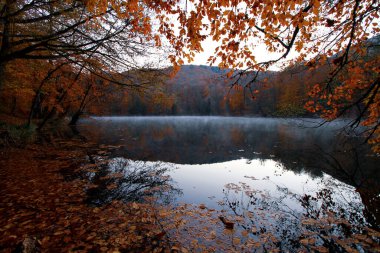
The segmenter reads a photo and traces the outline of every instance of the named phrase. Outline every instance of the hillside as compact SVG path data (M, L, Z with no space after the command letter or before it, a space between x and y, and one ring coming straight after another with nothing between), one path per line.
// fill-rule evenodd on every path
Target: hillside
M304 108L306 102L310 100L309 96L310 88L318 83L324 83L334 66L337 56L333 56L324 64L318 67L306 62L291 66L281 71L274 71L260 72L257 79L250 87L246 85L256 73L251 71L239 81L239 85L231 87L235 80L227 78L226 74L231 70L211 66L197 65L183 65L174 77L169 77L172 69L156 70L143 70L138 73L134 72L123 74L136 83L145 83L145 89L139 90L127 90L115 87L109 91L110 96L104 96L93 103L88 109L89 114L104 115L199 115L266 116L295 117L314 116ZM369 46L364 61L379 56L378 46L380 38L378 35L367 42L374 46Z
M172 79L167 77L170 70L165 70L160 79L155 78L145 92L137 91L130 91L119 93L115 92L113 99L100 102L98 106L93 106L89 113L108 115L112 114L125 115L246 115L273 116L283 114L289 114L288 116L304 115L303 104L306 98L304 80L309 78L306 71L292 77L290 72L268 72L260 73L258 80L251 88L244 87L248 80L252 77L253 73L249 73L237 86L232 87L234 80L225 77L229 70L222 70L217 67L190 65L184 65ZM289 111L283 112L285 107ZM295 96L300 99L294 100Z

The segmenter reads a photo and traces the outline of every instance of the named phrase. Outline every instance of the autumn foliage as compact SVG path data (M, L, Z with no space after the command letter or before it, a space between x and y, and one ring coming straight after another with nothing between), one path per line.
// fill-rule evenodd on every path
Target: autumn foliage
M177 114L188 111L197 114L296 116L305 115L322 117L328 121L347 116L351 128L359 128L376 153L380 153L380 95L379 38L380 2L375 0L170 0L1 0L0 5L0 119L7 124L0 123L0 146L16 144L11 132L2 128L13 120L22 122L22 129L45 129L50 122L53 126L46 132L56 132L59 121L69 118L69 124L74 125L82 114ZM29 243L42 252L76 251L99 252L118 251L149 252L181 252L216 250L216 244L236 251L269 250L278 251L279 238L267 231L258 231L256 226L246 227L255 218L249 210L240 216L228 217L203 205L198 206L156 207L151 199L130 202L114 199L99 204L89 201L87 194L97 187L82 175L91 174L101 182L113 182L105 188L109 191L126 181L119 180L120 173L106 175L101 163L108 165L108 147L99 148L77 141L70 144L51 136L49 141L60 148L45 145L40 130L40 145L31 145L22 150L14 148L1 149L0 172L0 250L10 252ZM296 237L298 250L326 252L329 243L338 249L350 252L356 243L364 251L378 250L380 234L373 229L362 226L351 228L347 241L336 237L337 231L342 234L347 232L347 221L326 209L324 215L304 217L295 221L306 228L305 235ZM213 40L217 47L208 60L209 65L217 66L223 84L217 85L211 80L202 79L200 86L176 87L176 73L180 73L184 64L193 60L198 52L202 52L206 40ZM230 184L228 189L243 193L252 198L253 189ZM170 179L143 170L143 178ZM234 130L231 141L245 138L241 132ZM135 195L155 195L144 188L136 190ZM301 200L305 205L318 199L305 195ZM320 236L319 231L327 231L333 240ZM236 236L231 228L235 224L242 228ZM65 169L77 177L69 179L64 176ZM259 58L263 47L267 58ZM157 181L153 181L152 189L158 190ZM195 235L205 240L188 240ZM281 68L282 72L272 72L273 68ZM328 193L324 193L322 200L328 200ZM155 133L158 140L163 134Z
M306 104L306 108L313 112L317 111L328 120L332 120L345 114L349 109L356 108L358 116L352 121L352 126L363 125L369 128L367 135L371 143L379 143L379 111L379 79L378 58L372 59L364 63L363 59L371 48L378 46L378 41L371 45L368 40L379 33L379 3L375 1L321 1L317 0L307 1L264 1L260 0L244 1L187 1L193 4L191 10L186 9L178 14L178 19L182 25L179 32L181 36L177 38L190 52L203 50L200 41L210 37L219 44L214 53L209 59L210 64L219 63L219 67L243 69L237 73L230 72L230 76L243 76L250 71L261 72L276 64L289 64L288 60L291 53L297 56L292 62L304 62L307 67L317 68L328 65L329 71L325 78L311 89L312 100ZM273 57L267 60L256 60L255 45L264 44L268 52L273 53ZM258 74L248 84L239 83L240 79L234 85L243 85L249 88L256 82ZM182 51L179 56L191 59L193 54Z
M72 113L81 112L94 87L95 77L107 84L111 82L130 87L139 87L136 83L127 81L115 73L137 68L135 57L148 54L150 48L157 48L167 44L173 49L167 58L177 72L185 60L191 62L197 52L203 51L202 42L209 38L216 42L217 47L208 62L230 70L226 75L233 78L236 91L248 90L252 97L257 97L255 85L264 71L273 66L284 66L303 63L308 69L328 68L325 78L310 87L310 98L306 105L307 110L319 113L329 121L348 114L352 116L352 110L356 110L351 126L362 125L368 127L367 138L373 144L379 143L379 94L379 73L377 57L368 59L368 52L377 47L379 42L370 40L379 33L379 2L366 0L323 1L319 0L301 1L232 0L216 1L211 0L134 1L111 0L89 1L2 1L1 12L0 89L7 108L12 113L15 104L20 103L9 98L17 92L23 96L22 103L34 104L21 110L23 114L29 114L29 121L41 107L35 103L47 89L52 98L43 100L49 109L42 122L53 116L68 110L63 103L72 94L77 97L78 103ZM64 78L71 78L73 84L67 84L57 92L48 87L59 71L77 73ZM158 93L152 101L162 107L171 107L165 94ZM257 57L257 45L263 45L268 53L268 59L262 60ZM238 98L230 97L231 104L238 108L243 106ZM23 77L31 77L27 83L22 82ZM106 93L107 88L96 92ZM83 83L75 89L75 83ZM28 68L21 73L22 66ZM93 80L91 83L79 80ZM61 79L57 83L66 83Z

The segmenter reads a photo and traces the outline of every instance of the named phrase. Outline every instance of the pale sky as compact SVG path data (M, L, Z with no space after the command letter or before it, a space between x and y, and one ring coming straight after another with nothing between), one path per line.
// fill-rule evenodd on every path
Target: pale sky
M218 42L213 41L211 37L207 37L207 38L202 44L204 51L196 54L193 62L189 62L185 59L185 64L202 65L209 65L207 59L215 53L215 49L218 45ZM265 44L259 42L258 38L252 38L252 41L249 41L249 47L255 56L257 62L262 62L276 59L282 54L278 53L271 53L266 50ZM296 58L300 54L292 48L286 59L285 59L269 68L271 70L280 70L282 66L285 63ZM187 7L187 12L190 13L194 8L193 3L189 2L191 1L182 0L182 4L183 8ZM177 18L178 17L173 16L171 18L174 25L178 28L179 24ZM326 31L327 27L320 27L320 33L322 34ZM212 65L217 67L221 60L221 59L218 60ZM167 61L167 59L159 61L162 63ZM205 30L204 33L206 35L209 33ZM205 19L204 22L206 23L209 21ZM313 55L308 56L312 57Z
M185 64L200 65L209 65L206 60L215 53L215 49L218 45L218 42L213 41L211 37L208 37L202 44L204 51L200 53L197 53L195 57L193 62L185 61ZM256 58L257 62L267 61L273 59L275 59L282 54L269 53L266 49L265 45L257 43L253 39L250 43L255 46L250 47L253 51ZM187 2L187 11L189 12L195 9L194 4L185 0L181 2L182 6L186 6L185 2ZM286 60L292 59L296 57L296 53L292 49ZM271 66L269 70L279 70L280 68L279 64L273 66ZM221 61L216 61L212 66L217 66ZM172 18L174 23L178 24L177 18ZM204 22L208 24L208 20L205 19ZM207 31L204 32L207 34Z
M197 53L195 57L193 62L189 63L190 62L185 61L185 64L200 65L210 65L207 63L207 59L214 54L215 49L218 45L218 42L213 41L211 37L208 37L202 44L204 51L200 53ZM275 58L279 56L279 54L269 53L266 49L265 45L263 44L256 44L254 48L253 49L255 55L258 62L266 61L272 59L277 59ZM287 60L295 58L296 54L293 49L289 55L288 54ZM270 68L272 70L279 70L279 66L277 65ZM213 65L214 66L218 66L218 65L220 61L216 61Z

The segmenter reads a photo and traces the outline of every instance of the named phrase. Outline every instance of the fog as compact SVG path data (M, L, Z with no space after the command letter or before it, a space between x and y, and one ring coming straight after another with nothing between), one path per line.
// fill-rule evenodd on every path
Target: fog
M313 176L321 176L323 171L333 175L335 170L329 163L329 158L332 154L341 165L349 170L356 170L357 157L352 156L352 150L360 149L361 156L358 157L361 168L366 168L367 173L377 173L376 166L377 159L374 157L370 158L365 154L370 154L367 146L360 145L362 140L358 138L349 138L342 129L347 123L343 121L330 123L317 128L323 121L316 119L288 119L266 118L183 116L171 117L153 116L151 117L96 117L82 120L78 128L83 135L99 143L124 146L116 155L127 157L128 159L148 161L161 161L179 164L210 164L235 160L243 158L248 160L257 159L272 159L282 163L285 167L294 171L301 171L308 170ZM343 173L337 173L339 177Z

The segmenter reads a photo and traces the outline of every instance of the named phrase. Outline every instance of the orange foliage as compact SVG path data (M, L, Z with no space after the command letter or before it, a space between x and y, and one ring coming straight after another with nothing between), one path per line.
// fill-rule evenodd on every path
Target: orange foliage
M287 64L286 59L293 50L297 55L296 62L305 62L306 66L317 68L328 63L331 67L330 73L320 85L311 91L314 103L310 102L305 105L311 111L321 112L328 121L341 116L351 107L358 105L362 107L355 122L373 129L369 136L372 143L379 143L379 94L379 72L376 59L364 62L356 60L365 56L369 38L379 34L379 2L370 0L345 0L339 1L305 0L281 1L257 0L188 0L185 5L181 0L166 1L162 0L149 1L100 0L77 1L69 0L54 2L41 8L46 11L50 8L57 11L58 17L71 23L81 16L85 7L86 19L77 24L90 35L98 34L102 36L103 29L111 24L117 26L122 23L113 23L114 18L127 23L125 39L133 39L134 45L147 41L160 47L164 36L175 52L167 58L173 65L174 73L184 63L184 59L193 60L196 52L203 51L202 44L208 37L219 43L209 60L210 65L219 61L219 67L232 69L243 68L247 71L263 71L280 62ZM118 64L124 64L119 53L103 43L103 38L95 43L92 38L77 34L87 43L80 43L66 50L66 31L58 32L57 37L49 35L48 24L52 30L60 19L42 17L45 22L34 22L32 13L23 10L10 20L7 15L26 3L20 0L13 3L5 2L8 8L4 8L4 19L0 65L11 60L18 59L70 58L74 63L87 60L92 69L102 69L109 72ZM261 62L257 61L255 45L259 43L265 45L268 52L276 53L274 57ZM93 51L82 45L96 46ZM30 41L21 39L25 36L34 38ZM47 42L42 43L41 38L47 37ZM107 52L106 57L98 52ZM105 50L98 50L97 45ZM57 49L62 56L56 54ZM110 41L105 36L104 41Z
M372 43L368 39L379 34L380 30L378 23L379 15L379 2L367 0L363 1L357 0L331 1L312 0L308 1L299 0L291 1L241 0L210 1L195 0L188 0L192 7L192 11L182 10L177 13L179 24L179 36L171 38L176 49L182 50L177 55L177 59L185 58L192 60L195 52L203 51L201 42L209 37L219 44L214 53L209 59L210 65L220 61L219 68L244 68L251 71L262 71L279 62L286 64L285 60L291 51L295 51L298 55L295 61L300 62L306 62L307 66L317 68L329 63L331 67L329 75L325 77L325 81L311 91L315 99L321 100L313 104L307 103L307 108L312 111L322 112L322 116L329 120L339 117L346 113L348 109L358 105L362 107L354 125L358 123L370 128L370 143L379 143L379 80L378 59L362 61L357 59L368 56L366 48ZM261 62L257 61L254 44L259 43L264 44L269 52L277 53L272 59L267 59Z

